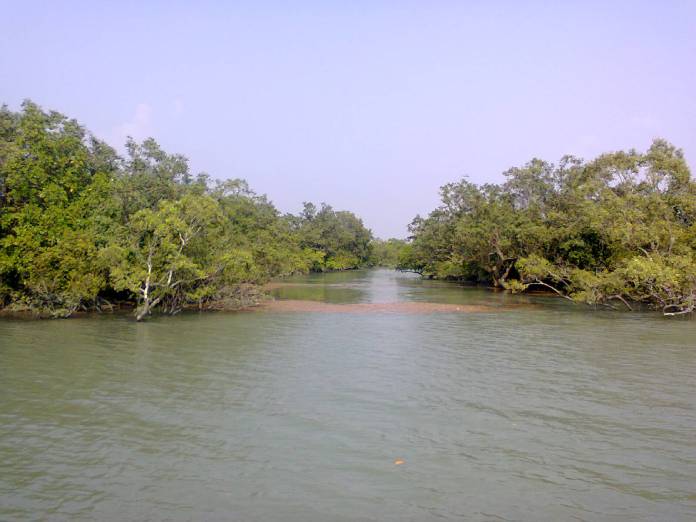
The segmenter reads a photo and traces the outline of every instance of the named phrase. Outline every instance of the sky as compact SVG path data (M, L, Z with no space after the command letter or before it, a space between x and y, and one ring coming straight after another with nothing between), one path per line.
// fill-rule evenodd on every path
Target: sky
M476 183L503 181L502 171L537 157L555 162L566 153L589 159L603 152L629 148L646 149L655 137L663 137L683 149L693 172L696 165L696 1L566 2L365 1L297 2L40 2L0 0L0 101L17 110L24 98L77 119L95 134L121 150L128 134L139 140L152 136L168 151L187 155L193 172L203 171L218 179L243 178L285 212L300 212L303 201L327 202L337 209L354 211L378 237L406 237L408 224L416 214L425 215L439 204L438 187L466 176Z

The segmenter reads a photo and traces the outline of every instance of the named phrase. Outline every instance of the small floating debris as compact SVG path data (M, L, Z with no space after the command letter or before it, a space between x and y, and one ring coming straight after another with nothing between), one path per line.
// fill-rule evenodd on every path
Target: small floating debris
M394 465L401 465L405 463L405 461L401 459L397 459L394 461Z

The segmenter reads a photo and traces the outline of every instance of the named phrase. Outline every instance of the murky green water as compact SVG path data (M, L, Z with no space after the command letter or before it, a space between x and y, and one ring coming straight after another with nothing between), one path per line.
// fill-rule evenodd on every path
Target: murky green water
M482 313L314 312L268 311L230 314L190 314L138 324L127 317L110 316L62 321L0 321L0 520L218 520L265 521L441 520L696 520L696 321L665 319L657 315L595 312L538 297L539 306L512 308L503 305L530 300L426 281L385 271L369 271L294 279L294 285L275 290L279 297L340 303L409 301L492 305L494 310Z

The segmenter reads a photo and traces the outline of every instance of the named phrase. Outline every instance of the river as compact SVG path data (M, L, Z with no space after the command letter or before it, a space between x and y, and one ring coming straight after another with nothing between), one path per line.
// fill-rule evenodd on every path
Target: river
M294 277L273 287L278 303L250 312L185 314L137 323L127 315L107 315L56 321L0 320L0 520L76 520L403 521L462 520L587 521L696 520L696 321L650 314L593 310L550 297L514 296L380 270Z

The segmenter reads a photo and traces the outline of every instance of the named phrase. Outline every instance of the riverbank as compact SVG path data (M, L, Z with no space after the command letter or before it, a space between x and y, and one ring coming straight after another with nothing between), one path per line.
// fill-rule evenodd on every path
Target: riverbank
M523 308L542 308L567 301L550 291L542 289L529 290L523 294L513 294L502 288L454 280L425 278L411 273L382 268L347 270L318 272L303 276L292 276L272 281L262 285L247 285L233 296L225 299L208 300L203 303L187 303L180 306L174 314L155 308L148 317L168 316L194 312L240 312L257 311L311 313L355 313L359 314L380 313L412 314L435 313L477 313L511 311ZM500 296L502 302L498 305L484 304L456 304L445 302L401 302L394 300L366 303L360 301L361 297L354 293L356 274L367 274L374 272L390 273L394 277L419 282L426 286L462 293L463 298L470 292L484 292ZM0 309L0 318L27 320L86 318L104 315L134 316L138 307L130 301L105 302L98 308L74 310L69 316L56 315L50 311L41 311L10 306ZM325 291L346 295L346 302L331 302L326 300ZM646 312L650 310L646 304L634 303L633 312ZM608 311L624 311L604 304L594 308L604 309ZM572 303L579 310L593 308L583 303ZM532 302L536 297L542 301ZM319 288L323 291L317 294Z
M33 308L16 304L12 304L0 309L0 317L12 318L28 320L35 319L65 319L85 317L106 314L135 315L140 306L131 301L124 301L110 302L103 300L100 306L82 307L65 314L58 310L52 310ZM182 312L201 311L225 311L229 312L245 310L260 305L263 301L271 298L263 286L251 285L245 285L233 293L221 298L207 300L197 303L191 302L178 304L176 309L172 312L155 308L147 316L155 316L176 315Z

